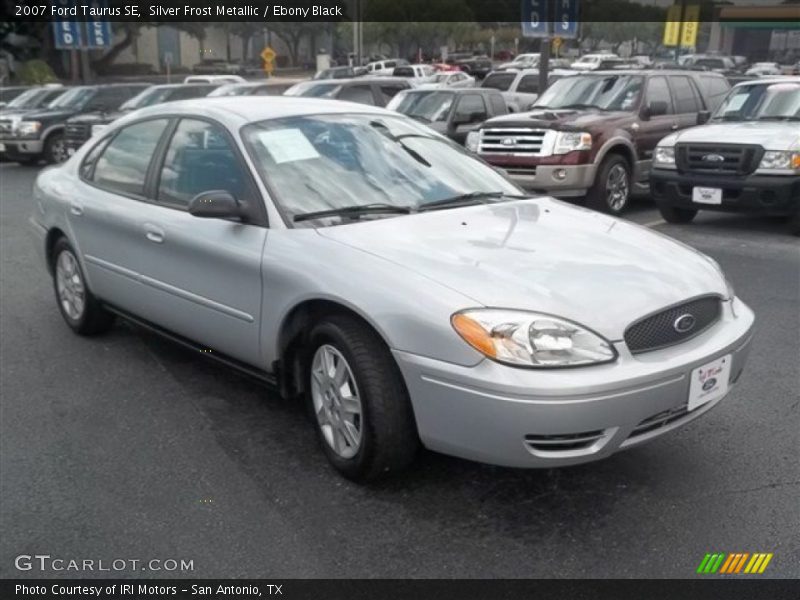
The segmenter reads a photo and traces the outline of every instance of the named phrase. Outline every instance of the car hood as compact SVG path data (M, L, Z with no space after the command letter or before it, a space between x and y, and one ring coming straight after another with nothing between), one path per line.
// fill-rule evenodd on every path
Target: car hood
M728 122L712 123L684 130L670 136L672 143L716 143L757 144L769 150L800 150L800 136L798 132L799 128L796 123L771 121L749 121L747 122Z
M78 111L74 109L45 109L43 110L35 110L24 115L25 120L42 120L44 121L65 119L77 113Z
M483 205L390 218L318 229L320 235L398 264L472 299L475 305L531 310L557 315L586 325L613 341L620 340L626 327L637 319L667 306L704 294L726 295L727 285L715 263L697 251L637 225L546 197L489 205ZM414 290L400 287L391 291L414 298Z
M560 130L591 130L597 128L607 129L615 121L624 121L632 118L632 113L621 111L604 111L597 109L536 109L529 111L509 114L490 119L484 125L485 127L496 126L513 128L518 127L529 127Z
M89 113L80 114L70 118L69 121L70 123L93 124L110 122L110 113L94 112Z

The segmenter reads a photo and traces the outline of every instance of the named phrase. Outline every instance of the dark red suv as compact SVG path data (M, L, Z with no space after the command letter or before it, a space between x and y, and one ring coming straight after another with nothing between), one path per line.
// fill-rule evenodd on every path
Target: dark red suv
M530 112L518 113L489 120L467 140L467 146L491 164L505 169L512 179L526 189L560 197L587 197L587 206L618 215L626 208L632 191L646 192L652 156L658 141L671 132L705 122L731 87L724 77L714 72L615 70L574 75L558 80L537 99Z

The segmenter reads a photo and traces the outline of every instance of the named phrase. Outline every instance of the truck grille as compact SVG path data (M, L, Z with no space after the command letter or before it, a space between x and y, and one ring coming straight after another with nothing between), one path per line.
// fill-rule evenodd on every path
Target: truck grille
M721 299L712 295L671 307L635 322L626 329L624 336L625 341L631 353L636 354L671 346L688 340L696 336L716 322L721 316ZM686 315L691 315L694 324L683 332L676 326L679 319Z
M533 155L540 154L546 130L542 129L520 128L488 128L481 130L478 151L482 154L500 154Z
M67 123L65 127L65 137L69 140L82 142L90 138L91 134L91 128L89 124L83 123Z
M0 136L5 137L9 136L13 134L13 122L8 119L0 120Z
M757 167L763 155L763 148L757 145L683 144L676 144L676 158L677 168L682 171L724 175L746 175L753 172Z

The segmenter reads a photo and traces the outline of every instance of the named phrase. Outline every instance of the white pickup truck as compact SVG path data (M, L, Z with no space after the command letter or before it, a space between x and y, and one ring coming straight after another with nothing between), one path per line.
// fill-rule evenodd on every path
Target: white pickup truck
M480 87L498 89L502 94L508 107L509 112L513 113L526 111L535 102L542 90L539 89L539 69L509 69L501 71L490 72L483 81ZM550 70L548 77L548 85L565 76L576 75L574 71L560 69Z
M800 235L800 77L783 77L742 82L731 90L708 123L671 134L661 140L655 150L650 175L651 194L665 220L671 223L689 223L700 210L738 212L787 218L792 234Z

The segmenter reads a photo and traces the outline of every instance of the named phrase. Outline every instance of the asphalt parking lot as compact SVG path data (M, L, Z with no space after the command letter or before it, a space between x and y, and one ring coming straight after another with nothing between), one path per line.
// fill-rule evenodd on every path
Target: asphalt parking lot
M629 218L708 253L722 265L741 298L756 311L757 329L747 369L736 389L708 415L650 444L594 464L558 470L524 471L484 466L423 451L409 473L365 488L345 481L329 468L300 407L279 399L260 384L123 323L102 338L84 339L73 335L59 316L45 269L36 260L26 225L31 206L30 189L38 169L0 163L0 530L0 577L92 576L88 573L16 571L13 560L20 554L45 554L66 559L192 559L193 572L142 572L136 576L247 577L691 577L706 552L774 552L766 577L797 577L800 572L800 460L800 245L777 221L702 213L691 226L666 226L648 201L639 201Z

